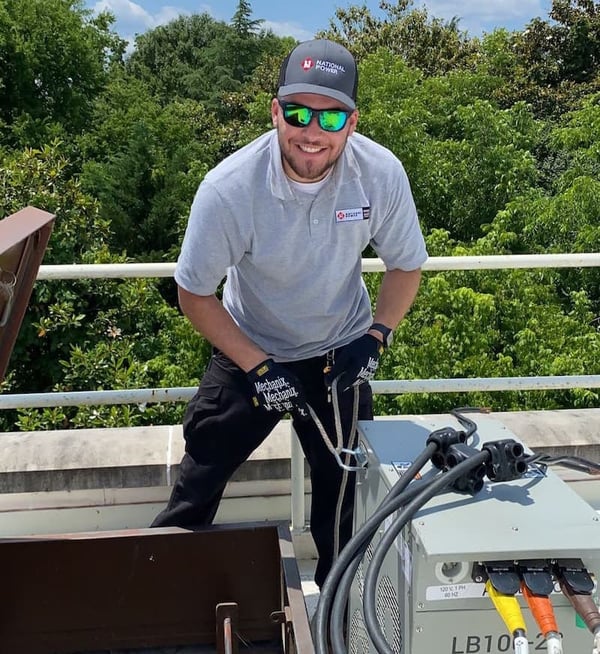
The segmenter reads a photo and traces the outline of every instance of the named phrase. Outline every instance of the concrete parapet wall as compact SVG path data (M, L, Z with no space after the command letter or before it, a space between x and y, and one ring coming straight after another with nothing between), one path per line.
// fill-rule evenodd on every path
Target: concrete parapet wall
M147 527L166 503L183 453L182 431L180 425L116 429L90 429L42 432L12 432L0 434L0 538L41 534ZM291 520L291 427L289 421L282 421L266 440L240 468L227 487L216 518L216 522L230 522L270 520ZM535 452L558 455L573 454L600 462L600 409L488 414L470 414L474 421L497 420ZM575 471L558 472L585 499L596 509L600 511L600 476L593 478ZM316 554L308 529L296 529L294 533L294 544L299 557L310 558ZM310 481L305 477L305 516L310 516ZM431 416L400 416L404 419L426 419ZM449 424L455 424L452 417L448 416ZM390 421L391 416L376 419Z
M2 455L0 461L0 493L19 493L87 490L92 489L169 487L175 479L178 464L183 454L183 442L181 425L156 427L89 429L39 432L11 432L0 434ZM600 409L568 410L469 414L476 422L492 419L501 422L533 451L557 455L572 454L600 462ZM232 482L284 481L290 479L290 422L282 421L235 475Z

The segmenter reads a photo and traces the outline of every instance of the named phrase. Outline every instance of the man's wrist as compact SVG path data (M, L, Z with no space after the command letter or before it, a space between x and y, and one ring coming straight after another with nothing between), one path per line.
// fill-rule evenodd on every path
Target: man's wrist
M393 339L393 330L382 323L375 322L369 327L368 333L369 333L380 341L386 349L390 347L392 343Z
M255 352L248 353L244 356L239 355L235 362L244 372L248 373L254 369L260 364L265 362L270 358L269 355L261 351Z

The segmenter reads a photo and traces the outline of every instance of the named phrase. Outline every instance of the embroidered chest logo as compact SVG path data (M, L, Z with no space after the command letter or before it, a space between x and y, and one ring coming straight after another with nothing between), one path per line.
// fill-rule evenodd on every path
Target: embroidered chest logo
M339 209L335 211L335 215L336 223L358 221L365 220L369 219L370 213L370 207L359 207L361 208L343 209Z

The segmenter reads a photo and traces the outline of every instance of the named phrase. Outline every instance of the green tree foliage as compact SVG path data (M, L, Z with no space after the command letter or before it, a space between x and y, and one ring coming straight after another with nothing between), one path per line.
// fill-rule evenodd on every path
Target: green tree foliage
M264 21L261 19L253 19L251 4L248 0L239 0L236 10L231 21L231 25L236 33L243 37L248 37L252 35L258 30Z
M175 20L140 35L136 39L134 51L126 62L127 71L147 84L152 94L165 103L176 97L184 97L199 100L206 100L213 97L216 83L225 76L230 76L224 70L216 51L225 38L228 28L225 23L214 19L206 13L181 16Z
M600 3L589 0L553 0L549 20L533 19L523 31L509 34L503 30L485 38L482 48L483 58L481 65L494 74L501 74L507 83L497 94L504 104L509 105L521 99L530 105L537 116L555 118L564 112L575 108L584 96L600 89Z
M12 392L63 390L96 390L107 388L151 387L164 384L181 385L196 377L207 354L200 338L177 310L166 303L152 280L105 280L53 281L36 283L25 319L11 359L10 371L1 387ZM8 156L0 161L0 219L29 204L56 214L55 227L44 260L44 264L75 263L111 263L125 260L111 254L108 247L109 223L100 217L97 202L83 192L79 181L70 174L68 163L61 153L60 142L38 150L28 150ZM19 418L8 414L0 416L3 429L57 428L93 424L94 408L37 411L22 411ZM181 407L150 407L147 412L133 412L128 406L97 410L98 421L106 418L106 424L136 424L140 414L146 421L177 420ZM178 340L185 348L179 351L174 345Z
M220 108L222 94L240 90L243 84L249 81L262 56L280 51L279 45L281 40L270 32L255 31L262 21L252 19L248 2L240 2L231 25L214 19L207 13L182 16L177 19L137 37L135 50L126 62L128 72L145 82L162 103L166 103L176 98L185 98L200 101L213 110Z
M471 66L478 49L478 41L470 37L459 29L459 22L457 18L447 21L430 16L425 8L412 8L412 0L397 0L396 4L380 0L379 6L386 14L385 18L376 18L366 6L352 5L345 9L338 8L328 30L320 35L342 43L347 47L360 59L382 47L394 55L400 57L412 68L420 70L426 74L437 74Z
M45 263L61 264L90 261L108 257L106 241L110 226L98 216L96 202L82 193L78 182L69 177L68 162L60 153L60 144L56 143L41 150L26 150L4 158L0 163L0 216L4 217L27 205L32 205L56 214L55 227L44 259ZM28 388L32 382L32 370L37 388L44 388L52 385L60 370L58 359L65 350L61 344L78 338L83 317L81 295L67 282L58 282L51 288L45 284L36 284L26 319L13 354L11 384L17 388ZM47 338L43 320L52 320L57 328L54 338Z
M360 95L361 114L359 130L390 148L403 162L411 180L416 203L426 228L446 228L456 238L467 240L481 236L480 226L490 223L509 200L529 189L536 181L536 163L530 151L538 138L540 128L525 105L519 103L508 109L500 109L486 99L496 86L497 81L469 71L458 71L440 76L425 77L385 49L363 60L361 70L364 81Z
M400 325L393 350L383 358L379 374L381 378L406 379L543 376L596 374L600 373L600 338L587 294L583 291L569 291L567 303L555 291L556 271L503 270L425 274L418 298L407 319ZM577 389L566 391L528 391L411 394L377 398L378 410L384 413L444 412L461 405L488 406L497 411L597 406L598 393ZM444 231L434 230L428 238L428 248L432 256L497 254L498 250L485 238L468 249L452 241Z
M550 138L550 145L556 157L561 156L569 163L563 166L564 171L557 180L557 190L561 190L573 183L576 178L586 176L595 179L600 179L600 93L588 95L579 108L562 116L551 133Z
M105 83L110 60L119 58L124 48L124 42L109 30L112 20L107 13L92 18L81 0L0 0L0 139L9 143L25 145L41 145L48 137L78 132L87 125L93 99Z
M579 110L565 114L551 131L547 140L549 145L548 157L552 160L559 160L563 163L554 178L551 193L536 189L509 203L503 211L499 212L492 224L488 237L497 241L510 242L511 250L516 252L561 253L599 252L600 248L600 174L600 95L590 95ZM558 293L563 297L568 295L569 289L580 288L586 292L595 311L600 310L600 276L595 268L578 271L568 269L560 272L556 279Z
M516 41L517 49L529 71L530 77L540 86L547 85L554 87L566 82L588 82L597 78L600 67L600 4L591 0L553 0L549 17L551 21L534 20L529 24Z
M111 222L112 233L109 242L113 251L121 252L126 247L127 254L142 260L155 261L167 256L173 259L181 238L193 195L205 172L218 162L223 130L214 117L202 104L192 100L177 99L163 107L142 82L124 73L114 77L95 105L93 128L80 141L83 163L82 182L85 189L100 201L100 214Z

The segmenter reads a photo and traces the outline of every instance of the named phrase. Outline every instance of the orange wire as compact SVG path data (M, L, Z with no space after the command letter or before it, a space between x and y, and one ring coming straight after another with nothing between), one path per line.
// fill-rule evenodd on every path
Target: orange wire
M541 632L545 636L550 632L559 632L552 603L549 597L545 595L539 595L533 594L523 581L521 584L522 592L539 627Z

